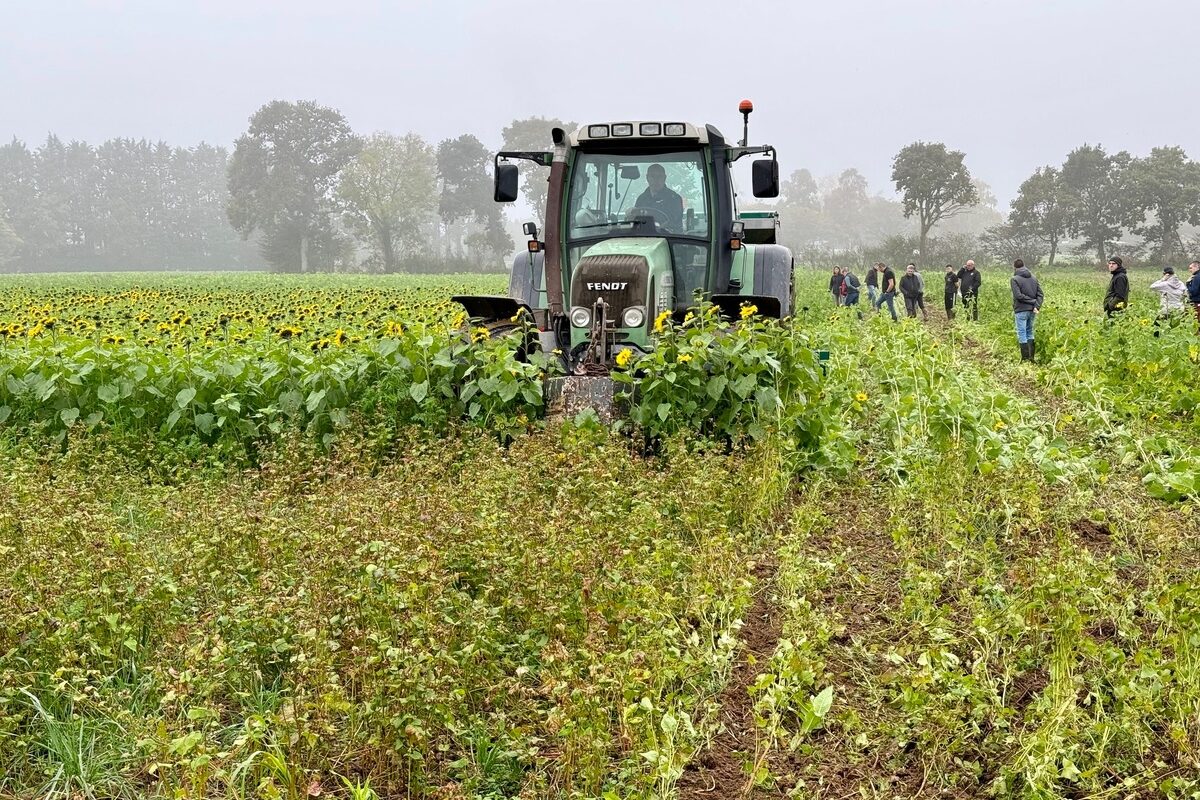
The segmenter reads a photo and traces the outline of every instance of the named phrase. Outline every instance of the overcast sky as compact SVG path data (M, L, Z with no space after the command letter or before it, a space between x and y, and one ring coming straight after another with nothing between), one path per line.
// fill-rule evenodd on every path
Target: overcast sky
M901 146L918 139L940 141L967 154L967 165L1007 203L1022 180L1038 165L1061 162L1069 150L1086 141L1143 155L1154 145L1180 145L1200 157L1200 2L1193 0L840 0L824 3L649 0L598 2L386 2L105 0L4 0L0 5L0 135L38 144L49 132L94 143L112 137L162 139L172 144L233 143L256 108L273 99L310 99L340 109L357 131L418 132L433 142L468 131L497 147L500 129L514 118L544 114L582 122L635 118L712 122L734 140L741 124L735 108L743 96L755 101L751 140L779 146L784 174L804 165L819 177L856 165L878 191L890 193L890 160Z

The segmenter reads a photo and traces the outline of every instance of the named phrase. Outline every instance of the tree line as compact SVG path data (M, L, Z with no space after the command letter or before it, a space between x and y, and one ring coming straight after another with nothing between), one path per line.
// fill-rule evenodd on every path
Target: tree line
M809 262L848 261L903 263L915 257L922 264L962 263L966 258L984 255L1006 262L1019 257L1032 264L1044 261L1052 266L1068 250L1075 259L1103 265L1118 251L1127 258L1160 264L1187 261L1200 247L1200 166L1179 147L1157 147L1141 159L1123 151L1112 155L1098 145L1084 145L1070 152L1061 166L1042 166L1023 182L1007 216L999 214L987 185L972 176L965 164L965 154L938 143L916 142L903 148L893 159L891 176L900 200L867 196L867 182L855 168L846 170L821 190L809 170L798 170L783 184L781 207L783 237Z
M65 143L53 134L35 150L17 140L0 147L0 268L9 271L140 269L270 269L282 272L327 271L462 271L502 269L515 246L501 207L492 201L492 152L474 134L464 134L433 145L417 134L356 134L340 111L311 102L272 101L255 112L232 150L204 144L186 149L143 140L113 139L96 146L83 142ZM543 148L552 125L571 125L555 119L518 119L501 131L505 148ZM522 184L525 198L535 209L544 204L545 181L528 175Z

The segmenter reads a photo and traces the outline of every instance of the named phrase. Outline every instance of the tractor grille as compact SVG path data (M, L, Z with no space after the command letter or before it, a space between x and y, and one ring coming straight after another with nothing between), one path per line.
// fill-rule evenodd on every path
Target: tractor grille
M598 299L603 298L608 305L610 317L619 321L625 309L631 306L645 306L647 301L648 277L648 265L645 257L632 255L598 255L581 258L572 275L571 286L571 306L592 307Z

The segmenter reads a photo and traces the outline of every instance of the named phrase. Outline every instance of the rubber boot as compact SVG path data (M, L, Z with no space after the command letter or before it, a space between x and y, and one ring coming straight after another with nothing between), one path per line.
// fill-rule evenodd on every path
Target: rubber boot
M1019 343L1021 354L1021 362L1030 361L1029 344L1024 342Z
M1034 363L1036 354L1035 345L1035 340L1031 339L1028 343L1029 355L1029 361Z

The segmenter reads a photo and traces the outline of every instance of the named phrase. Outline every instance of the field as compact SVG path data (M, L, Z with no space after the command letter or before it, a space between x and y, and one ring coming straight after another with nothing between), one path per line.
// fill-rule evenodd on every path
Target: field
M1078 272L1042 275L1048 306L1037 321L1038 363L1019 363L1004 271L987 268L980 321L901 321L833 308L823 273L801 272L797 318L782 326L752 315L724 324L703 306L681 325L661 320L658 351L621 368L621 381L638 390L623 424L608 430L591 417L547 422L540 388L547 364L517 359L513 340L463 328L448 295L504 290L496 277L0 276L0 797L437 798L1200 797L1200 339L1187 319L1155 323L1149 276L1134 275L1131 309L1109 325L1100 311L1105 275Z

